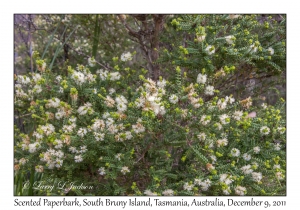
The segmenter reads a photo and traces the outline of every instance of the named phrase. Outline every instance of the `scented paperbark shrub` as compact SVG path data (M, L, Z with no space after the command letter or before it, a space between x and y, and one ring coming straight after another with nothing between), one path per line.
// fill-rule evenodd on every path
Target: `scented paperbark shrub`
M16 76L15 108L23 117L24 122L32 123L31 129L24 133L16 133L15 142L15 165L16 173L26 173L34 168L37 173L43 173L43 178L68 183L63 190L48 193L56 194L131 195L155 195L268 195L284 193L285 179L285 122L281 115L285 107L280 102L276 108L265 104L261 107L252 107L252 98L236 101L232 96L218 97L218 90L214 89L211 79L202 71L200 77L195 79L194 83L189 83L180 68L176 67L177 80L174 84L162 78L155 82L140 75L140 82L131 87L126 86L126 71L107 72L100 70L95 74L91 74L87 66L78 65L75 69L68 67L68 76L56 75L48 71L25 75ZM92 186L94 189L69 189L71 182ZM249 114L255 111L256 116ZM47 193L44 191L35 193Z
M222 34L222 42L199 27L191 36L197 36L197 40L193 42L200 54L190 52L190 48L180 47L174 49L167 60L162 61L160 70L167 66L169 70L164 71L157 81L150 79L148 71L142 68L135 68L132 63L134 52L125 50L108 59L111 67L105 67L96 57L82 58L83 63L79 62L63 66L64 71L57 71L57 64L50 67L53 57L44 58L37 52L33 53L34 72L22 75L15 75L15 91L14 98L16 125L23 124L22 128L15 126L14 145L14 163L16 182L16 195L125 195L286 195L286 140L285 101L281 98L273 107L254 95L244 93L237 98L234 91L222 89L221 84L236 76L247 56L253 61L257 53L267 53L265 46L255 52L242 51L231 61L221 49L228 45L241 42L244 36L230 33ZM255 21L250 18L239 16L233 19L228 16L204 16L208 21L199 21L200 26L210 23L217 17L216 27L224 23L235 24L235 21ZM40 180L46 185L55 185L55 189L23 189L19 183ZM268 62L259 64L272 71ZM275 47L269 53L281 53ZM176 27L184 24L182 19ZM180 61L180 54L186 58ZM204 63L208 58L210 62Z

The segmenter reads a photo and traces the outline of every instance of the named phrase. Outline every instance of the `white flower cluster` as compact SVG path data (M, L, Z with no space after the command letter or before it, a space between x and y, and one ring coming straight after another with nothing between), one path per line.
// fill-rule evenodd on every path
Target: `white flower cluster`
M261 134L264 135L268 135L270 132L270 128L269 128L266 126L262 126L260 129Z
M142 124L142 120L140 119L139 118L137 122L134 126L133 124L132 127L134 131L134 132L138 134L139 133L141 133L145 131L145 128Z
M125 52L127 53L123 53L121 56L121 60L125 62L125 61L132 60L132 54L129 52Z
M202 104L203 101L202 98L198 98L198 94L195 91L193 84L191 84L187 89L189 90L188 94L188 98L193 106L195 108L199 108Z
M120 95L121 96L117 96L115 100L117 104L117 106L116 106L119 112L121 112L121 113L126 111L127 109L127 105L128 101L127 100L124 96Z
M48 149L44 154L43 152L40 156L41 158L40 160L44 162L46 162L46 167L47 165L48 169L53 169L54 167L59 168L61 167L63 163L64 153L60 150Z
M220 139L216 141L217 147L226 146L228 145L228 141L227 138L222 138L224 139Z
M157 196L157 193L155 192L150 191L152 190L145 190L144 193L146 196Z
M200 186L202 191L207 191L211 185L211 181L208 179L207 179L203 181L202 181L199 179L195 179L194 182L194 184Z
M194 188L194 184L190 182L191 183L187 182L183 185L183 189L189 191L190 191Z
M231 96L228 97L227 95L224 100L224 98L218 100L217 105L217 106L219 109L220 110L226 109L228 103L231 104L233 104L235 101L235 99Z
M173 196L174 195L174 191L171 189L167 189L165 190L161 193L165 196Z
M124 176L125 174L130 172L129 168L127 166L123 166L125 167L122 167L121 172Z
M88 102L86 103L82 106L79 107L77 111L79 115L91 114L95 112L94 111L92 107L92 104Z
M94 67L96 64L96 62L93 56L91 59L89 56L88 61L88 63L90 67Z
M246 188L241 186L237 186L235 189L235 192L237 195L244 196L247 192Z
M115 81L120 80L121 76L122 75L118 72L109 72L106 70L100 69L99 71L98 69L96 73L99 74L101 80L104 81L108 79L111 81Z
M158 81L157 84L152 80L151 79L147 79L144 85L145 85L145 91L147 92L142 92L139 97L135 102L136 107L140 108L144 111L152 111L157 115L164 115L166 112L165 108L161 101L162 97L165 93L165 89L164 88L166 84L165 80ZM175 102L175 98L173 101Z
M205 84L207 80L207 75L199 73L197 77L197 83L201 84Z

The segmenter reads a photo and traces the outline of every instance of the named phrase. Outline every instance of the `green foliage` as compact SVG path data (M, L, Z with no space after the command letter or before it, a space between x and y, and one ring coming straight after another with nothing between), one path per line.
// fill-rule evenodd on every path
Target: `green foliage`
M231 83L249 70L259 76L284 72L284 50L275 35L284 36L284 26L280 23L259 23L254 16L243 16L233 19L226 15L193 15L181 16L168 22L170 34L177 33L179 39L188 34L185 45L174 40L173 51L165 50L157 64L168 69L155 82L147 77L148 71L131 62L135 53L123 51L116 55L101 43L107 38L99 35L104 23L118 25L114 16L95 15L84 18L67 16L71 30L64 26L68 35L62 44L73 40L72 30L76 34L72 24L85 26L91 23L94 36L88 51L90 56L87 63L80 55L77 61L64 62L60 69L54 70L60 66L60 50L53 51L51 45L45 43L47 51L41 58L37 52L33 56L36 66L35 73L31 73L15 76L15 118L25 126L19 130L16 123L14 143L15 167L15 195L210 195L285 195L285 177L286 167L285 103L282 98L274 106L266 104L261 98L248 95L235 98ZM32 183L41 180L57 187L51 190L41 190L30 188L26 191L22 186L25 181ZM275 50L271 60L266 60L269 45ZM107 51L105 56L101 56L96 52L102 47ZM56 24L54 31L50 38L50 43L56 31L62 29ZM276 92L274 86L268 86L268 90ZM46 67L51 59L53 67ZM60 183L65 183L61 189L57 188ZM255 50L248 49L253 43ZM62 49L60 44L53 49ZM229 35L235 36L227 40ZM42 41L40 48L44 48Z

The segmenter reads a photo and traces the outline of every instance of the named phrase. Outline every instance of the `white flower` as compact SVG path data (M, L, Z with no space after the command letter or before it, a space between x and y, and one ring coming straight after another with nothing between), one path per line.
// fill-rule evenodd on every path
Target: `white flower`
M115 155L115 158L120 161L121 159L121 157L122 153L119 153Z
M63 160L57 158L55 162L55 167L60 168L62 166L63 162Z
M138 124L132 125L132 127L135 133L141 133L145 131L145 127L139 122L136 123Z
M258 49L253 43L250 47L250 52L254 52L253 53L257 52L257 48Z
M97 119L96 119L92 126L91 125L92 130L96 131L100 130L103 131L105 127L105 122L103 120Z
M221 122L221 124L224 124L222 125L227 124L230 122L230 117L226 114L222 114L224 115L219 116L219 118Z
M209 116L203 115L200 120L200 121L203 125L207 125L211 120L211 117Z
M53 108L51 107L55 108L58 108L60 104L60 100L57 98L51 98L53 99L49 99L47 105L46 103L46 108Z
M284 134L286 129L285 127L278 127L277 129L280 134Z
M37 140L39 140L43 138L43 135L35 131L34 130L33 136L35 136Z
M240 151L238 149L234 148L231 150L231 155L234 157L238 157L240 155Z
M230 20L231 19L235 19L239 17L241 15L236 15L233 14L229 15Z
M200 73L199 73L197 77L197 83L201 84L205 84L207 79L207 75L204 74L204 75Z
M223 99L219 99L217 103L217 105L220 111L221 110L222 110L226 108L227 104L227 102Z
M121 56L121 60L125 62L125 61L132 60L132 56L130 52L126 52L128 53L123 53Z
M34 73L32 76L33 81L36 83L42 79L41 75L39 74Z
M206 134L202 132L203 133L198 134L197 136L200 141L204 141L206 138Z
M45 126L41 126L41 128L46 136L48 136L54 132L55 131L55 127L51 124L46 124Z
M262 126L260 129L261 134L264 135L268 135L270 133L270 129L266 126Z
M18 74L17 81L19 84L24 84L25 85L29 83L30 83L30 78L25 76L19 75Z
M117 108L119 112L123 112L127 110L127 106L126 105L122 103L118 103L117 106Z
M157 196L157 193L153 192L150 190L145 190L144 193L145 195L150 196Z
M74 124L70 124L72 125L64 125L63 128L62 127L64 133L69 133L73 132L73 129L77 126Z
M243 156L244 160L249 161L251 159L251 155L246 153L244 153Z
M268 50L269 54L272 55L274 54L274 49L271 47L269 47Z
M193 189L194 185L194 184L186 182L183 187L184 190L191 191Z
M275 175L278 180L280 180L284 179L284 174L281 173L283 172L278 171L280 172L276 172Z
M97 70L96 74L97 73L98 73L100 77L101 80L106 80L106 79L108 76L108 71L105 70L105 71L103 69Z
M55 114L55 118L59 120L59 119L63 118L66 114L63 109L58 109L60 110L56 113Z
M241 168L242 172L246 175L252 173L253 171L251 167L251 165L246 165Z
M131 139L133 137L130 131L126 131L125 133L126 137L127 140Z
M96 79L93 74L89 73L87 74L86 75L86 80L90 83L96 82L95 81ZM96 75L95 74L95 76L96 76Z
M222 191L224 195L229 195L231 191L229 190L231 189L226 189Z
M104 102L107 106L111 108L114 107L115 102L114 99L113 99L109 96L107 96Z
M74 157L76 163L77 162L82 162L83 160L82 156L80 155Z
M220 139L216 141L217 147L226 146L227 146L228 142L228 141L225 137L224 139Z
M121 77L120 73L118 72L113 72L109 74L110 76L110 80L113 81L119 80Z
M62 78L59 74L56 78L57 81L60 82Z
M225 38L227 43L229 44L233 44L235 37L232 35L227 36Z
M54 155L59 158L62 158L64 155L64 153L60 150L55 151L54 149Z
M22 158L19 160L19 164L22 165L23 165L27 162L29 161L24 158Z
M121 172L124 176L125 174L130 172L129 168L127 166L123 166L125 167L122 167Z
M87 146L83 145L85 146L80 146L80 149L82 149L78 152L83 153L87 151Z
M227 95L225 98L225 100L228 104L229 101L229 104L233 104L235 101L235 99L231 96L228 97Z
M157 84L158 87L163 89L166 85L166 80L164 79L160 80L159 81L158 79Z
M266 109L267 108L267 104L264 103L260 105L263 107L261 108Z
M100 167L98 171L100 175L105 175L106 174L105 169L106 168L102 167L101 168Z
M71 77L75 82L77 85L82 85L86 80L85 76L84 74L80 72L74 71Z
M213 155L210 156L210 157L212 161L212 165L213 164L217 161L217 157Z
M208 45L206 49L205 49L210 56L211 54L215 53L215 49L214 46Z
M174 195L174 191L171 189L166 189L168 190L165 190L161 193L165 196L173 196Z
M59 93L63 93L64 91L63 87L60 87L58 91Z
M53 143L54 146L55 144L54 148L59 149L61 149L63 146L63 142L60 140L56 139Z
M35 93L39 93L42 92L42 89L40 85L35 85L33 88L33 92Z
M280 150L281 146L279 143L275 143L277 144L274 144L274 149L278 151Z
M169 98L170 102L174 104L176 104L178 101L178 97L174 94L172 94Z
M205 94L208 95L214 95L214 87L212 86L208 86L210 85L206 86L205 90Z
M231 175L225 174L221 174L220 177L220 182L222 183L226 183L224 184L229 185L235 180L233 180Z
M39 142L34 142L36 143L30 144L28 146L29 148L29 152L32 153L37 152L35 151L41 147Z
M236 120L240 120L243 115L243 112L241 111L236 111L234 112L232 117Z
M273 169L280 169L282 167L278 164L275 164L273 167Z
M86 134L87 133L87 129L85 128L79 128L79 129L77 133L80 137L84 137Z
M253 150L257 155L260 151L260 147L256 146L258 147L254 147Z
M200 42L204 41L206 36L207 35L200 35L202 36L197 36L197 41Z
M44 166L39 165L35 166L35 171L37 172L41 172L39 173L43 172L44 168L42 167Z
M94 67L96 63L95 59L94 58L93 56L92 58L88 58L88 63L90 67Z
M108 127L114 124L114 120L111 118L107 118L106 121L106 126Z
M223 129L222 128L222 124L218 122L213 125L219 130Z
M201 189L203 191L207 191L208 189L211 185L211 181L208 179L204 180L204 181L200 183Z
M235 193L238 195L242 196L246 194L247 192L246 188L241 186L237 186L235 189Z
M105 136L105 133L97 133L95 132L93 133L96 140L97 141L103 141Z
M78 153L77 149L74 147L69 147L69 151L72 153Z
M111 95L115 93L116 92L114 88L110 88L109 91L110 96Z
M107 130L108 130L110 134L114 134L118 132L118 129L116 125L112 124L113 125L108 126Z
M260 182L262 178L262 174L259 172L260 173L254 172L252 174L252 179L256 182Z
M105 119L111 116L110 115L108 112L105 112L102 116L103 119Z

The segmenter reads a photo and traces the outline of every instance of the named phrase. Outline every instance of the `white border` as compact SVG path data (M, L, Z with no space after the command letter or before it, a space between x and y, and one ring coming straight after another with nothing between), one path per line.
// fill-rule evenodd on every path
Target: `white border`
M299 40L298 25L299 18L296 4L288 1L284 2L276 0L262 0L242 1L238 0L230 1L219 0L211 1L190 0L178 1L164 1L160 0L144 1L123 0L105 1L69 1L53 0L49 1L16 0L12 1L6 1L4 6L2 2L1 20L1 65L1 81L0 86L1 96L1 107L0 111L1 121L0 129L2 134L1 137L1 159L0 203L1 209L14 208L13 185L13 77L13 14L18 13L102 13L108 14L113 13L221 13L287 13L287 59L288 63L287 68L287 109L288 113L287 132L287 195L286 197L253 197L258 200L286 200L288 205L284 208L275 208L278 209L298 209L300 205L298 197L299 182L297 178L300 173L299 166L299 141L296 137L297 129L299 130L298 117L299 119L299 89L296 85L299 79L299 63L297 63L299 47ZM231 197L236 200L246 200L249 198ZM120 201L128 198L119 197ZM30 209L33 207L21 207L25 209ZM108 209L103 207L97 207L97 209ZM63 197L51 198L58 200ZM189 200L194 198L184 197ZM222 201L227 198L221 197ZM111 199L118 199L116 196ZM213 200L213 196L208 198ZM73 207L67 207L68 210ZM183 207L173 208L178 209Z

